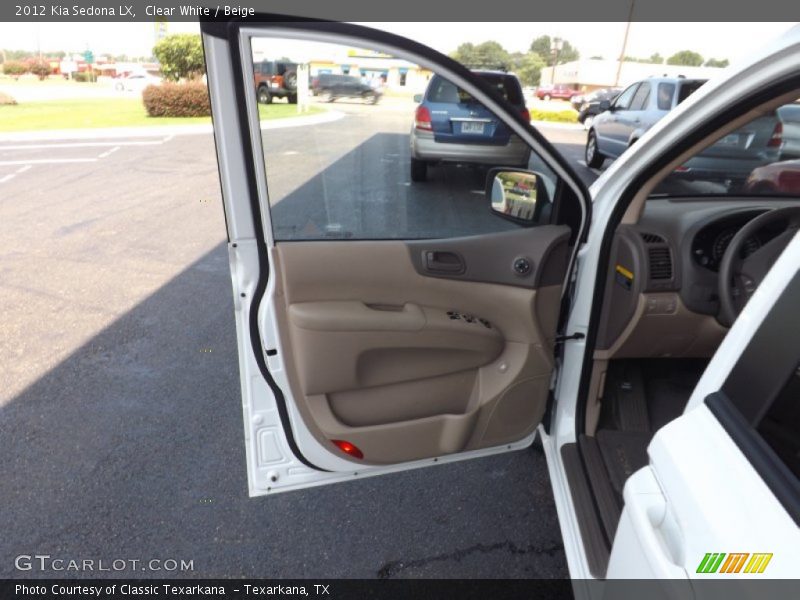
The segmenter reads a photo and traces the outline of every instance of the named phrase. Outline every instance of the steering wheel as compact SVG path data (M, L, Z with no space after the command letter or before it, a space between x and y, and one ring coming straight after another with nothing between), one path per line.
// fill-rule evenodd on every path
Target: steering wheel
M720 264L718 285L720 302L720 311L717 319L725 326L731 326L776 260L800 228L800 207L787 207L770 210L749 221L745 226L741 228L731 240L725 251ZM742 258L742 250L746 241L762 229L774 223L785 223L786 230L748 256Z

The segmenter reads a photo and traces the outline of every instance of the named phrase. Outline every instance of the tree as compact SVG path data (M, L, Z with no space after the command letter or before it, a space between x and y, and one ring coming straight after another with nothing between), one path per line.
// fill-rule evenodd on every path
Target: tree
M470 43L461 44L450 56L455 60L467 66L475 68L479 67L488 68L501 68L508 69L511 65L511 58L508 52L497 41L488 41L477 45Z
M545 66L545 62L538 54L531 52L526 53L516 53L511 56L512 60L513 70L518 76L523 86L538 86L540 82L542 70Z
M709 67L713 67L724 68L729 66L729 59L717 59L711 58L706 61L705 66Z
M664 58L657 52L652 55L651 56L649 60L650 63L659 64L663 64L664 62Z
M554 66L556 59L555 52L551 51L552 41L549 35L542 35L533 40L530 47L530 51L539 55L545 62L547 66ZM581 57L578 50L571 45L568 40L562 40L562 46L558 53L557 62L561 64L577 60Z
M28 72L28 65L22 62L9 60L3 64L3 71L5 74L15 78L15 79L24 74Z
M176 81L183 79L193 79L201 76L204 69L204 60L200 35L194 34L173 34L163 38L153 47L153 52L160 65L161 72L166 79Z
M699 66L703 65L703 57L697 52L686 50L678 52L667 59L667 64L670 65L695 66Z

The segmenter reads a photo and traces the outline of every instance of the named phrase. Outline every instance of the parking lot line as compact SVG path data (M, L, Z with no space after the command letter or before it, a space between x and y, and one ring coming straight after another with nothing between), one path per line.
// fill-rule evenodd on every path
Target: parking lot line
M163 138L165 139L150 141L121 141L99 142L82 142L64 143L16 145L4 146L0 146L0 151L19 150L75 148L92 147L135 146L142 146L159 145L169 140L171 138Z
M109 150L99 155L98 158L105 158L112 154L120 149L120 146L115 146Z
M12 173L0 178L0 183L4 183L14 178L16 174L17 173Z
M17 169L15 173L18 174L24 173L32 168L32 165L28 164L18 169Z
M52 164L75 163L81 163L94 162L98 161L98 158L75 158L73 159L47 159L25 160L0 161L0 166L32 165L37 164Z

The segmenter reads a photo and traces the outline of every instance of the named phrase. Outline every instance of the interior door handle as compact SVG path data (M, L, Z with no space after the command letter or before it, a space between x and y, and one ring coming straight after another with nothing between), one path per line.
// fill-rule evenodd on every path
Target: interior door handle
M425 250L423 254L424 265L426 270L433 273L462 274L465 270L465 264L463 258L460 254L450 251Z

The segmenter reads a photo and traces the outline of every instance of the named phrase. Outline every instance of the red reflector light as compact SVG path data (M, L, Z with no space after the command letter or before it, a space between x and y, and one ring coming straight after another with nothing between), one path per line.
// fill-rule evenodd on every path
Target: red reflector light
M342 440L331 440L341 451L355 458L361 459L365 458L361 450L350 442Z
M528 110L529 109L523 109L521 112L522 115L524 119L528 122L531 120L530 113Z
M432 130L431 116L430 112L428 108L424 106L420 106L416 109L415 120L415 126L417 129L428 130Z
M767 145L769 147L781 147L782 143L782 139L783 127L781 122L778 122L775 126L771 137Z

